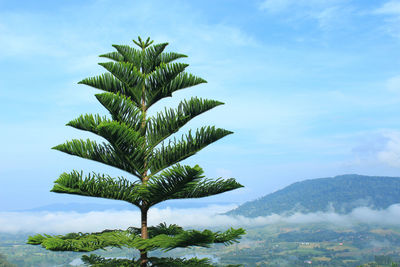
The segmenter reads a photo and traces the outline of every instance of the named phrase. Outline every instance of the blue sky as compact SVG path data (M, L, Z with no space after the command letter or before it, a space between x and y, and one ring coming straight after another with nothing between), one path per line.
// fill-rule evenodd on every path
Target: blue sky
M158 108L174 105L181 99L196 96L220 100L227 104L193 120L182 132L203 125L215 125L231 130L236 133L208 147L184 163L201 165L209 177L235 177L246 188L202 200L218 202L242 202L257 198L300 180L352 173L371 175L400 176L400 5L400 1L279 0L238 1L234 0L206 1L22 1L0 0L0 145L0 211L26 209L54 203L81 202L110 203L102 200L49 193L53 183L63 171L80 170L102 172L112 175L124 175L120 171L55 151L50 148L73 138L96 138L92 135L64 126L67 122L84 113L106 114L94 97L96 90L76 83L84 78L99 75L105 71L96 63L105 61L97 56L112 51L111 44L130 44L139 35L145 38L149 36L157 43L170 42L167 50L186 54L189 72L206 79L208 83L185 90L160 103Z

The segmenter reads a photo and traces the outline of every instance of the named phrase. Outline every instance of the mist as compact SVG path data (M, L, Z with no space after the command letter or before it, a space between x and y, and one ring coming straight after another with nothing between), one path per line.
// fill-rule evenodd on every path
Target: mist
M156 208L150 209L148 217L149 225L156 225L162 222L169 224L177 224L186 228L231 227L254 227L280 223L306 224L315 223L322 223L349 226L357 224L400 225L400 204L395 204L383 210L377 210L367 207L361 207L354 209L350 214L340 214L333 211L327 212L305 213L298 213L288 216L283 216L275 214L263 217L249 218L241 216L229 216L222 214L237 207L234 205L213 205L201 208L192 209ZM19 233L23 232L32 233L46 233L61 234L71 232L90 232L101 231L105 229L125 229L131 226L139 227L140 217L140 212L128 210L122 211L109 210L107 211L96 211L84 213L72 212L0 212L0 232L13 233Z

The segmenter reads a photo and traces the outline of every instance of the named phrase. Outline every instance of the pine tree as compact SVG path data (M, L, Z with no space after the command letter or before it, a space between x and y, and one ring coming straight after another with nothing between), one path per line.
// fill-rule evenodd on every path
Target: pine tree
M113 45L116 51L99 56L113 61L99 64L109 71L99 76L83 79L80 83L105 91L95 95L98 101L109 111L111 118L104 116L87 114L70 121L67 125L81 130L88 131L104 138L107 142L99 143L89 140L72 140L52 148L75 156L96 161L122 170L132 175L129 179L122 177L113 178L108 175L95 173L84 174L75 170L69 173L63 173L55 182L52 192L127 201L141 210L141 228L130 227L126 230L105 230L101 232L88 234L72 233L65 235L36 235L28 239L28 244L41 245L47 249L57 251L73 251L88 252L109 247L125 247L139 249L141 258L137 260L119 259L105 259L95 255L83 256L82 259L93 266L149 266L150 262L154 266L213 266L206 260L192 259L188 260L164 258L159 259L148 257L148 252L157 249L167 251L178 247L207 246L214 243L230 244L236 241L246 232L242 229L230 229L224 232L185 230L179 226L162 224L148 228L147 219L149 208L163 201L174 199L201 198L214 195L242 187L235 179L208 179L204 177L202 168L197 165L192 167L179 163L210 144L232 133L224 129L207 126L197 129L194 133L190 131L179 139L170 137L193 118L224 103L195 97L180 102L177 108L165 109L153 116L148 116L148 110L161 99L172 96L173 92L207 82L205 80L185 72L188 64L172 62L187 55L164 51L168 43L152 45L149 37L145 42L140 37L133 41L140 49L124 45Z

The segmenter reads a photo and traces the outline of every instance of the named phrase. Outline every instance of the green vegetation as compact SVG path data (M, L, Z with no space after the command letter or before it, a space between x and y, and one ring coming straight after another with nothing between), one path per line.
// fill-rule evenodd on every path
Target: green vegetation
M386 255L378 255L380 256L375 256L375 260L376 261L361 265L360 267L398 267L399 265L398 263L394 262L393 261L391 257Z
M45 235L38 234L29 238L28 244L39 245L49 250L62 251L88 252L111 247L125 247L140 250L140 259L108 259L94 255L81 257L84 262L93 266L146 266L150 263L154 266L163 266L162 261L169 266L210 266L210 261L196 258L186 260L149 257L148 252L158 250L168 251L173 249L197 246L205 247L220 243L227 245L237 241L245 232L242 228L214 232L207 230L185 230L176 225L161 224L148 228L147 215L150 208L161 202L172 199L200 198L215 195L242 187L235 179L205 179L203 171L198 165L194 166L180 165L179 163L198 152L210 144L232 133L224 129L207 126L197 129L194 133L190 131L179 139L170 138L192 119L224 103L195 97L183 101L174 109L165 109L150 117L149 111L157 102L172 95L176 91L207 82L184 71L189 64L171 62L187 56L181 54L163 52L168 43L153 45L149 38L143 42L139 36L138 41L133 41L140 49L124 45L113 45L116 51L101 56L113 61L101 64L108 72L100 76L84 79L80 83L106 92L95 95L97 99L109 112L111 117L87 114L70 121L67 125L81 130L90 132L104 138L107 142L99 143L89 140L79 140L75 139L54 147L54 149L79 157L96 161L119 169L128 173L128 177L113 178L107 175L95 173L85 175L81 170L62 174L55 182L52 192L126 201L138 207L141 212L140 228L131 227L125 230L106 230L96 233L72 233L65 235Z
M210 264L214 266L222 266L240 264L251 267L258 266L344 266L352 267L367 266L383 267L394 266L400 262L400 227L384 227L376 225L359 225L348 227L325 224L273 224L261 227L247 228L248 232L242 242L231 246L216 245L212 251L206 248L199 247L175 249L165 253L158 251L152 252L152 256L161 258L166 262L171 260L184 261L183 258L189 259L193 257L200 259L205 257L212 259L212 264L203 259L203 264ZM8 261L22 267L41 266L45 267L56 266L71 266L69 263L86 253L76 254L72 252L56 252L42 249L36 246L25 245L22 237L0 235L0 253L7 255ZM121 262L131 260L132 252L125 248L120 249L111 247L98 252L98 261L111 261L117 257ZM140 256L139 252L135 252L135 256Z
M17 266L13 264L9 262L8 263L6 256L0 253L0 267L15 267Z
M305 212L303 213L322 211L327 211L331 209L338 213L347 213L359 206L366 206L378 209L384 209L395 203L399 203L400 195L400 178L388 177L376 177L356 175L343 175L332 178L324 178L308 180L297 182L280 190L254 201L247 202L226 214L233 215L240 215L248 217L266 216L274 213L287 215L296 212Z
M392 263L400 262L400 235L396 234L397 228L384 228L377 226L365 225L361 225L350 227L338 227L333 225L313 224L308 225L292 224L276 224L263 227L249 228L246 237L241 243L225 249L224 252L218 255L221 263L226 263L245 262L250 264L244 266L348 266L354 267L370 263L375 261L381 264L389 262ZM370 265L373 266L382 266L380 265Z

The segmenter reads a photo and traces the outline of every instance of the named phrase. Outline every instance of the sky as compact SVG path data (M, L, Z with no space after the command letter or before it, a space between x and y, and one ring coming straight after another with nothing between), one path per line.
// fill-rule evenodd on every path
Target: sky
M208 83L177 92L173 98L161 101L155 109L175 106L180 100L194 96L219 100L226 104L192 120L178 135L188 130L205 125L212 125L231 130L233 134L209 146L183 163L191 165L199 164L209 178L236 178L244 188L205 199L189 201L238 204L264 196L297 181L352 173L379 176L400 176L400 1L324 0L256 0L148 1L98 0L24 1L0 0L0 211L5 212L24 210L57 203L112 203L105 200L58 194L49 192L59 175L74 170L92 171L127 177L125 173L97 163L64 154L50 148L73 138L97 138L93 135L64 125L81 114L92 113L107 114L93 95L100 92L77 82L85 78L99 75L105 72L97 63L106 61L98 55L113 51L112 44L133 45L133 39L150 37L156 43L169 42L167 50L189 55L181 61L189 64L187 71L208 81Z

